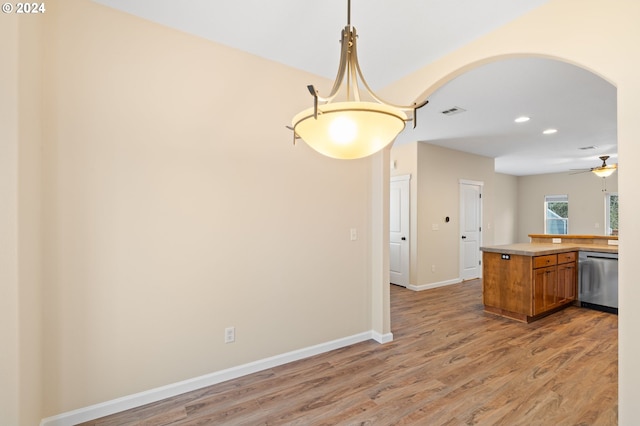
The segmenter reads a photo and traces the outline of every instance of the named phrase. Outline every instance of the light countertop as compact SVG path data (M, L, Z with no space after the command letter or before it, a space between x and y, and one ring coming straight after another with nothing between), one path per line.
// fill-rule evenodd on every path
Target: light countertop
M512 244L480 247L480 251L487 252L529 256L537 256L553 254L572 251L586 251L612 253L618 253L618 246L614 245L600 244L561 243L556 244L550 243L518 243Z

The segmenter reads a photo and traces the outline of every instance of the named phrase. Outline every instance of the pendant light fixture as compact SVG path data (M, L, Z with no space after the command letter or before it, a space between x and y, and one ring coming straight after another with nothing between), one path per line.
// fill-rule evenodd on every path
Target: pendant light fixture
M407 121L413 120L416 126L416 110L427 104L428 100L408 106L399 106L385 102L372 91L363 76L357 57L357 38L356 29L351 26L351 1L348 0L347 23L341 34L341 55L337 76L330 94L325 97L321 96L312 84L307 87L314 100L313 107L303 111L293 117L291 129L294 133L294 145L296 138L301 138L311 147L323 155L339 159L356 159L366 157L381 150L393 142L397 136L404 128ZM346 78L346 88L343 101L333 102L341 90ZM361 99L359 79L364 89L370 100Z

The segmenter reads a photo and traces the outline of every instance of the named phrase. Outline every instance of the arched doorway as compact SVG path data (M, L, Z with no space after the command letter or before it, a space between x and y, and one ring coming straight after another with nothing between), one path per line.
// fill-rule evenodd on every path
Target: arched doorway
M588 169L599 164L599 156L606 154L617 160L616 88L609 82L584 68L552 58L534 56L498 57L491 62L483 62L461 74L456 73L429 96L430 103L420 117L420 126L414 130L405 131L397 140L391 152L391 160L396 166L391 175L413 174L412 187L411 265L412 287L421 289L460 282L460 265L465 264L460 246L457 183L460 179L488 182L482 228L486 245L527 242L529 233L543 233L542 203L544 194L540 196L540 208L536 207L536 200L518 199L515 187L518 177L557 174L556 180L565 183L570 182L582 192L575 198L571 233L600 234L606 229L601 179L590 175L568 176L572 169ZM405 145L417 142L427 144L412 150L413 161L403 161ZM609 190L616 192L618 175L609 178ZM508 190L492 182L501 178ZM525 122L514 122L521 115L530 119ZM546 135L543 131L556 128L557 133ZM452 217L450 222L442 222L443 217ZM511 181L503 176L515 176ZM484 159L495 159L495 164Z

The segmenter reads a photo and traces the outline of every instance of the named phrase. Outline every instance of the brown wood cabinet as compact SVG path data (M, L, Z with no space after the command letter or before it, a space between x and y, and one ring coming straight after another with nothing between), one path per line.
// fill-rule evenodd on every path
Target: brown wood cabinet
M486 311L524 321L529 322L570 304L575 300L577 289L577 252L567 252L556 254L540 256L530 256L499 253L483 252L483 300Z
M572 302L577 299L577 252L572 252L570 253L564 253L558 256L558 293L561 303ZM569 255L568 254L572 256L567 256L561 263L561 256Z

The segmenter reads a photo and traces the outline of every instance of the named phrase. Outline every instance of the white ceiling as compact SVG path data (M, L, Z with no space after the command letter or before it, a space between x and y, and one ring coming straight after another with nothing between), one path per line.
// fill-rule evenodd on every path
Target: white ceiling
M516 175L563 172L576 168L589 168L601 165L598 156L605 154L612 156L608 163L617 163L616 88L596 76L575 66L541 58L520 58L506 60L482 66L451 81L430 97L430 103L419 111L418 129L406 129L395 143L419 140L463 151L496 158L496 171ZM347 0L252 0L236 1L194 0L93 0L99 3L266 58L325 77L334 79L338 64L340 32L347 22ZM543 4L549 0L402 0L353 0L351 24L358 29L360 63L368 83L377 90L417 70L453 50ZM455 106L465 109L463 113L444 117L440 112ZM521 115L531 116L530 122L516 125L512 120ZM558 128L557 134L546 136L541 131L549 127ZM416 87L417 95L427 87ZM579 150L588 146L598 146L591 150Z
M519 58L495 62L475 69L453 80L429 97L430 103L419 111L418 127L414 130L407 128L396 142L420 140L449 148L495 158L495 167L497 172L515 175L567 172L571 169L580 169L600 166L602 162L597 158L604 154L612 156L607 164L617 163L616 90L614 86L588 71L566 63L542 58ZM440 112L453 107L459 107L467 111L452 115L444 115ZM523 115L531 118L527 123L514 123L514 119ZM554 127L559 132L544 136L543 130ZM586 147L597 147L593 149L580 149Z

